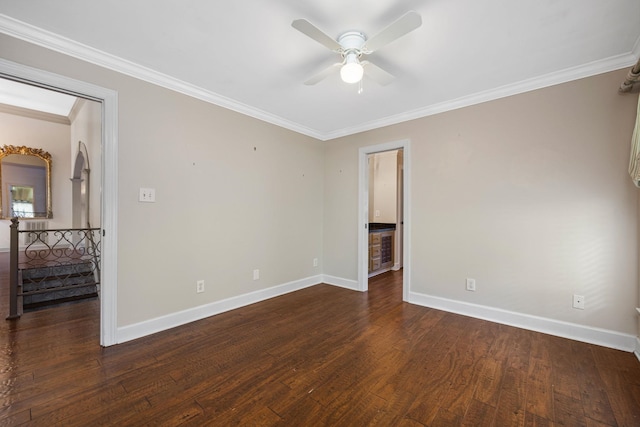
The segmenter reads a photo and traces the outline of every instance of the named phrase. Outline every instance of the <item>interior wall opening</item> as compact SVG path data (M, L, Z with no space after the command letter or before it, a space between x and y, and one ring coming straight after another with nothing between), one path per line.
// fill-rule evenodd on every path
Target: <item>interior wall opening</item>
M367 155L368 174L368 279L389 271L401 271L403 266L402 253L403 231L403 189L402 182L404 149L386 151L373 153Z
M410 289L410 181L410 140L403 140L359 148L359 178L358 289L367 292L369 278L388 271L396 271L402 273L402 300L408 302Z
M101 274L100 297L100 345L107 346L117 343L116 307L117 239L116 233L117 191L117 92L70 78L9 61L0 58L0 80L24 83L29 86L69 95L92 105L96 145L88 148L92 158L91 165L96 165L93 182L97 189L92 197L96 202L91 214L95 219L92 224L97 224L101 231L101 247L100 270ZM63 169L67 184L72 174L71 167ZM78 144L77 136L72 135L71 140ZM69 196L69 206L71 201Z

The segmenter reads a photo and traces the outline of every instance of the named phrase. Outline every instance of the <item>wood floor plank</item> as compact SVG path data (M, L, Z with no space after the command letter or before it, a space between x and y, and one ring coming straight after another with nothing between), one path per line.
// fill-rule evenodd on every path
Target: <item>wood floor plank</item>
M576 362L573 357L572 342L555 337L548 338L552 356L550 360L552 368L551 381L553 385L554 409L554 421L558 421L558 414L563 415L562 407L558 408L556 402L575 401L580 402L582 394L579 377L580 373Z
M495 407L478 400L472 399L465 415L459 427L489 427L493 425L493 421L496 410Z
M507 326L503 325L497 325L498 333L495 339L493 344L489 350L488 356L498 361L506 361L511 349L512 337L510 333L512 329Z
M531 341L534 334L532 332L520 329L515 329L511 330L512 337L511 344L511 348L507 357L507 367L509 367L527 372L529 366L531 350Z
M216 414L214 419L221 425L236 425L239 421L244 420L249 424L244 424L240 423L240 425L254 425L255 422L263 423L271 419L275 423L283 420L278 413L285 413L306 397L291 393L291 390L283 384L277 381L263 381L259 387L254 391L238 396L233 405L222 411ZM212 419L210 413L205 412L206 418Z
M19 320L0 324L0 425L67 426L106 425L157 425L342 426L365 425L392 426L580 426L640 426L640 364L634 355L402 302L402 271L385 273L371 281L367 294L327 285L318 285L109 348L99 348L99 300L90 300L27 313ZM6 310L6 301L0 301L0 310Z
M277 426L285 426L298 425L302 426L309 425L309 426L316 425L332 425L328 421L329 412L313 399L305 396L285 411L278 416L282 419L275 424Z
M451 357L447 357L459 338L462 331L459 327L459 320L464 316L448 315L441 319L428 334L423 337L421 346L416 348L409 356L396 377L391 380L396 388L406 390L417 395L426 391L430 393L432 389L437 388L439 397L445 392L448 386L449 377L455 370L455 365Z
M585 426L587 422L584 413L582 403L580 400L558 393L554 395L554 421L557 425L568 426L574 426L578 427Z
M15 411L10 408L5 408L0 411L0 427L10 427L25 424L31 420L30 410L25 410Z
M606 384L607 395L615 418L619 426L640 426L640 385L636 384L637 378L626 375L624 371L619 371L610 371L602 375L603 382Z
M15 409L25 409L30 408L33 414L39 414L42 408L49 408L51 405L56 406L85 395L87 390L91 390L99 384L104 384L104 375L95 369L91 374L81 373L74 378L68 376L62 379L58 382L47 381L42 383L35 381L32 386L24 389L14 390L10 394L12 401L11 406Z
M463 421L463 417L461 414L453 412L441 407L437 413L433 420L430 424L431 427L457 427L461 425Z
M130 423L143 424L149 426L176 426L183 425L188 422L192 422L201 423L204 419L204 410L196 402L190 401L185 401L162 412L150 419L147 414L140 416L145 417L139 420L133 419L129 419L124 422Z
M506 367L506 360L499 361L491 357L486 357L481 359L478 368L478 382L474 394L474 399L491 406L496 407L497 405L503 377Z
M409 392L399 392L394 395L391 400L387 401L385 406L371 423L372 426L393 426L401 424L405 418L405 415L417 397Z
M600 373L617 372L621 374L629 383L633 384L640 385L640 364L636 358L629 358L625 352L619 350L598 346L590 346L592 355Z
M37 425L50 426L54 425L77 426L86 425L87 420L99 421L105 425L115 425L122 419L149 408L149 403L145 399L129 397L121 393L118 388L105 386L90 391L80 396L74 396L73 399L68 398L51 401L46 405L34 409L32 416L33 422Z
M479 381L480 370L479 367L483 359L477 359L468 353L464 356L452 352L451 354L456 360L454 374L450 376L448 388L440 400L440 407L445 409L450 413L459 415L461 421L464 416L468 408L472 401L474 393Z
M247 409L246 412L240 412L237 419L237 425L256 426L254 427L267 426L271 426L281 422L283 420L268 407L260 407Z
M520 426L524 424L525 414L525 399L527 376L525 371L512 367L507 367L501 387L499 399L495 416L495 426Z
M553 387L551 381L552 369L547 359L541 359L537 357L531 357L531 361L529 365L529 371L526 389L526 411L548 420L553 419Z
M572 345L574 357L576 361L579 373L579 382L581 390L581 400L586 417L610 425L616 425L616 420L606 391L606 387L602 380L601 376L592 354L591 350L593 346L582 343L574 342Z
M352 402L351 407L338 422L338 424L346 425L367 426L374 425L376 424L375 419L381 416L387 406L387 401L377 396L370 393L366 393L359 399Z
M539 416L533 413L528 412L525 414L524 425L526 427L553 427L554 423L548 419Z

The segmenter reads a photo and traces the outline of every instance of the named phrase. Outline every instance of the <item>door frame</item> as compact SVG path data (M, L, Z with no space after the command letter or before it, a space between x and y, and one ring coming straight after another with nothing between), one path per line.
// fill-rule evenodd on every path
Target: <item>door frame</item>
M403 212L403 248L402 252L403 260L403 301L408 301L409 297L411 278L410 274L411 270L410 235L411 223L410 216L411 212L410 181L411 161L410 140L406 139L359 148L359 174L358 197L358 290L365 292L368 288L368 242L369 190L369 170L367 160L369 154L399 149L403 149Z
M101 156L102 160L101 223L102 235L101 250L100 327L100 345L109 346L117 343L117 223L118 201L117 195L118 151L118 95L116 91L46 71L16 63L0 58L0 77L100 102L102 106L102 131Z

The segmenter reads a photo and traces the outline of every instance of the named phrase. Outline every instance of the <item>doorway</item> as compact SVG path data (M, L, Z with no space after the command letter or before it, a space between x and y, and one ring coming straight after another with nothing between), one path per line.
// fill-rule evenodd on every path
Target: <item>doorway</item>
M402 171L403 149L368 154L369 222L369 279L390 270L399 271L402 267Z
M117 279L117 92L91 84L5 60L0 58L0 78L6 79L68 94L100 103L101 107L101 146L102 172L100 178L94 177L101 180L101 210L100 214L102 229L100 313L100 345L105 346L116 344L117 340L116 305Z
M398 191L402 196L395 198L399 207L397 214L401 219L395 225L397 237L396 241L401 243L396 253L397 260L401 262L393 267L403 269L403 301L408 301L410 286L410 222L409 218L410 212L410 140L405 140L359 148L359 184L358 255L358 290L363 291L368 291L368 283L370 262L369 251L369 242L370 204L370 196L371 186L368 160L370 155L398 150L402 153L401 161L402 167L398 176ZM373 212L374 219L379 212Z

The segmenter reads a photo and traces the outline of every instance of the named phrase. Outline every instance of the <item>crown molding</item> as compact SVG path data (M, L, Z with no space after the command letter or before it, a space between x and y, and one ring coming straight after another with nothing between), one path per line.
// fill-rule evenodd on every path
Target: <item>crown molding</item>
M70 123L73 123L82 109L87 100L83 98L76 98L75 102L70 111L68 117Z
M0 113L4 113L17 116L20 116L32 119L46 121L66 125L70 125L71 123L70 119L67 117L50 113L38 111L20 107L0 103Z
M201 100L278 126L287 129L318 139L323 139L323 135L313 129L301 125L265 111L255 108L180 80L86 45L5 15L0 14L0 32L33 44L118 72Z
M351 135L445 112L507 97L556 85L632 66L636 63L639 54L634 52L640 50L640 37L634 47L635 51L580 66L574 67L533 78L459 98L396 115L390 116L353 127L337 130L324 135L324 139L328 140Z
M0 14L0 32L36 45L151 83L254 118L319 140L326 141L441 113L555 85L631 66L635 63L640 55L640 38L638 38L631 52L526 80L421 108L395 115L385 117L355 126L324 132L313 129L215 93L134 63L5 15Z

